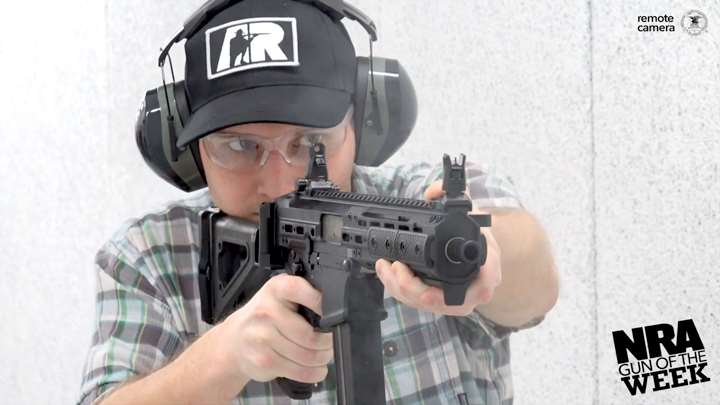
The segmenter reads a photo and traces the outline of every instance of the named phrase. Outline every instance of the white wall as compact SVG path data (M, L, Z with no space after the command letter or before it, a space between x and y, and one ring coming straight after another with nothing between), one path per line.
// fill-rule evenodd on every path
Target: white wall
M440 158L438 150L493 163L514 179L528 209L542 221L552 240L563 283L559 303L541 326L513 336L516 404L715 403L720 390L720 344L718 276L720 115L720 4L715 1L501 1L357 0L353 2L374 19L381 34L374 53L399 59L411 74L419 95L421 112L413 138L390 163ZM132 129L138 104L147 89L158 85L157 50L201 1L73 1L0 5L0 77L4 79L0 101L0 210L5 213L0 241L4 280L0 285L0 398L11 404L70 403L75 399L94 314L92 262L96 250L123 220L184 195L153 175L137 153ZM617 380L610 331L693 317L708 350L710 383L631 398ZM702 10L709 18L708 32L694 38L684 32L640 34L635 28L637 15L672 14L678 19L690 8ZM367 55L367 39L358 25L348 24L360 54ZM175 67L182 66L181 52L175 52ZM439 142L440 134L453 142Z

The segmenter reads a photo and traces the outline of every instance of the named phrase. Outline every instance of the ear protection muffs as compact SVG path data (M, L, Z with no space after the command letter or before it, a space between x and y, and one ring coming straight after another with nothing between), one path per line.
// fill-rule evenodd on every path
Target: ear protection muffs
M355 7L340 0L292 0L310 4L320 9L336 22L346 17L358 22L370 35L370 57L358 57L356 86L353 98L354 108L353 122L355 131L356 150L355 163L359 165L378 166L392 156L406 141L415 125L417 114L417 99L410 77L400 63L393 59L372 56L372 42L377 40L376 28L371 19ZM169 52L174 44L195 34L218 13L241 0L210 0L188 18L178 32L162 50L158 62L162 75L163 84L157 88L147 91L138 113L135 130L136 142L145 161L155 173L168 182L184 191L189 192L204 188L207 184L197 141L191 143L184 149L176 147L177 137L191 114L183 80L176 82ZM170 68L173 81L169 86L165 81L164 66L166 59L170 61Z

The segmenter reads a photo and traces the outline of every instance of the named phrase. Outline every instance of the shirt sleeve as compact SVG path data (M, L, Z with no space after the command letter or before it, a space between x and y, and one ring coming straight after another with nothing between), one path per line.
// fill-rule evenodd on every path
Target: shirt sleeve
M78 404L91 404L134 376L146 375L162 366L176 353L181 345L181 335L173 325L170 309L156 289L149 281L146 259L129 243L118 244L110 240L98 251L95 260L96 288L96 314L92 341L86 359Z
M473 208L493 207L502 208L516 208L520 209L524 208L512 179L499 173L495 168L489 165L466 162L466 170L467 192L473 203Z

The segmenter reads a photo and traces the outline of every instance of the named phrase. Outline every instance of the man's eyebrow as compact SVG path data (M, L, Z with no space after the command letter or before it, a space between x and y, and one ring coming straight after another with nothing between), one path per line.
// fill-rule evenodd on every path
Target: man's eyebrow
M263 137L256 134L254 134L246 132L239 132L233 131L229 129L223 129L213 132L216 134L230 136L246 136Z

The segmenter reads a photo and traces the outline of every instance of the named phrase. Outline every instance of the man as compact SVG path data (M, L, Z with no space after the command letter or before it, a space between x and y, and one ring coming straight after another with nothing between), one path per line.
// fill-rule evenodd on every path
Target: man
M205 39L203 32L187 41L186 83L193 114L179 138L181 146L197 141L209 191L197 197L172 203L165 209L125 223L96 255L98 280L97 325L88 356L79 404L159 404L292 403L271 381L279 376L316 385L310 403L336 403L332 363L332 336L317 332L296 312L299 304L321 313L322 294L301 278L285 275L273 277L242 307L214 327L201 322L197 280L200 211L213 204L232 216L256 220L259 203L273 200L295 189L295 180L305 174L309 141L320 139L326 146L329 178L344 191L430 199L442 198L441 166L422 163L392 168L364 168L353 164L356 151L350 83L354 83L354 49L344 28L312 6L290 1L246 0L217 15L207 26L221 26L239 18L286 14L298 17L298 34L312 36L305 19L327 19L311 45L332 41L336 49L331 58L316 57L297 70L239 69L218 79L201 74L213 67L196 51ZM535 219L521 207L511 183L480 165L467 166L468 192L478 211L493 213L493 229L482 229L488 243L488 255L462 306L445 307L441 290L422 283L404 263L379 260L374 267L386 290L385 305L389 318L381 323L387 403L470 403L503 404L512 403L508 334L515 329L537 324L556 302L558 281L546 236Z

